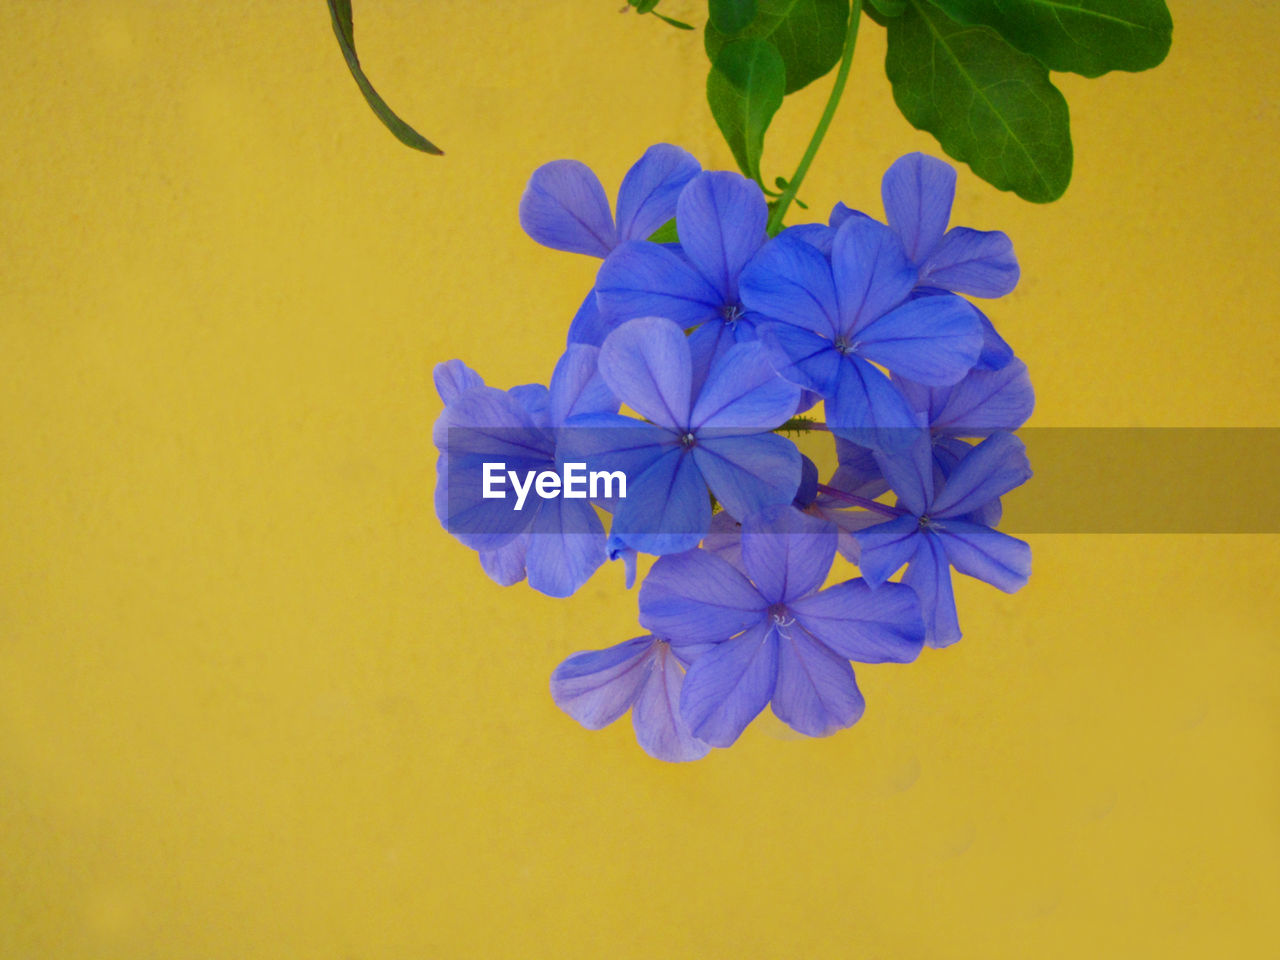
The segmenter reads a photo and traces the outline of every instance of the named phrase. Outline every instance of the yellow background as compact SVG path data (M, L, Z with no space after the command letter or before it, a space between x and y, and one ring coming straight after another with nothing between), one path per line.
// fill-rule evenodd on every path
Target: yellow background
M1272 958L1280 947L1280 701L1277 694L1280 537L1036 536L1033 582L1013 598L966 579L958 588L966 641L910 665L860 668L869 711L855 728L828 740L797 740L764 719L734 749L683 767L648 760L624 723L592 735L550 702L546 677L567 653L636 635L634 599L610 566L569 602L493 585L433 518L432 363L458 355L500 386L546 378L595 262L538 248L519 231L516 202L534 165L564 155L593 165L611 191L645 145L669 139L717 166L731 166L704 106L700 38L618 10L623 2L355 2L357 43L375 85L449 155L432 159L400 147L370 114L344 68L322 2L34 2L5 10L0 208L0 958L402 960L439 957L992 958ZM1268 3L1179 1L1172 56L1149 74L1060 79L1072 109L1077 174L1061 203L1032 207L961 172L956 222L1009 231L1024 269L1021 287L991 312L1033 370L1040 425L1275 425L1280 411L1276 59L1280 19ZM877 211L880 172L901 152L937 147L898 116L882 73L883 31L866 23L847 98L802 194L819 210L839 199ZM787 102L766 148L768 175L789 174L827 93L825 81ZM1204 489L1204 511L1233 509ZM663 6L702 20L692 1Z

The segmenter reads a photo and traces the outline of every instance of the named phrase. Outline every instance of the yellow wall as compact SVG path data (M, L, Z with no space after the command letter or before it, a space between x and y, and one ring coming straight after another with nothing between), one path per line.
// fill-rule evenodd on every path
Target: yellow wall
M649 761L624 725L590 735L554 708L546 676L567 653L633 636L635 605L610 567L568 602L495 586L434 520L431 364L460 355L500 386L546 377L594 263L539 248L521 234L514 211L529 170L551 157L581 157L612 187L646 144L667 139L728 167L703 102L699 37L616 12L623 2L356 1L357 42L375 84L449 154L438 160L403 149L373 119L343 67L322 2L31 1L5 10L0 94L0 766L0 958L399 960L454 957L971 958L1275 957L1280 841L1277 536L1036 536L1033 583L1013 598L969 580L958 585L966 641L911 665L860 668L869 711L855 728L830 740L795 740L763 720L732 750L684 767ZM1276 59L1280 19L1268 3L1179 1L1173 55L1153 73L1060 81L1072 108L1078 172L1063 202L1032 207L961 172L958 221L1011 233L1023 266L1023 285L992 311L1036 378L1039 425L1275 425L1280 411ZM902 151L937 148L897 115L882 73L883 33L868 25L838 121L802 193L812 204L877 206L879 173ZM789 174L826 93L824 81L787 104L768 143L767 172ZM665 0L672 14L698 16L693 0ZM1232 510L1206 488L1203 510Z

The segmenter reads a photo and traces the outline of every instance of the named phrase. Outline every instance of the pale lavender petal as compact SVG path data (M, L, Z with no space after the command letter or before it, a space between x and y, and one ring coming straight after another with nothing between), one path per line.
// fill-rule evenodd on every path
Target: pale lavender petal
M738 278L743 268L765 241L768 212L765 199L758 185L735 172L701 172L689 182L680 194L677 211L681 247L685 254L703 276L715 286L727 305L738 301Z
M693 662L686 675L681 698L681 712L695 737L713 746L728 747L736 741L746 727L763 709L774 693L777 670L777 639L771 623L759 623L736 638L718 644Z
M926 260L942 240L949 220L955 192L956 172L951 165L920 153L912 153L899 158L889 169L882 180L882 199L889 224L898 235L911 261L918 264Z
M826 521L786 505L768 508L750 515L743 521L742 540L742 557L744 566L762 596L771 603L790 602L818 590L829 572L836 551L836 529Z
M620 241L645 240L676 215L676 206L681 190L701 169L698 161L684 149L668 144L658 144L650 147L624 177L617 197L617 231Z
M925 631L916 594L908 587L895 583L886 583L874 590L861 578L838 584L789 604L789 610L801 627L845 659L866 663L897 662L905 663L916 659L923 646Z
M724 559L740 571L745 573L742 557L742 525L727 511L721 510L713 515L708 533L701 544L701 549Z
M629 709L652 668L656 640L650 636L636 638L602 650L585 651L570 656L553 671L550 682L551 695L557 706L587 729L596 730L611 724Z
M642 317L663 317L687 327L718 317L725 302L722 295L679 253L659 244L642 241L631 241L620 245L611 253L597 274L596 291L599 311L606 322L617 322Z
M638 743L651 756L667 762L693 761L701 758L711 751L709 746L693 737L679 709L685 670L667 643L658 641L655 645L651 669L632 705L632 720Z
M642 585L639 594L639 615L641 624L663 637L680 644L720 642L761 621L767 604L745 575L724 559L703 550L694 550L685 553L661 557L654 565Z
M457 358L434 365L433 374L433 382L442 401L447 404L454 400L463 393L474 387L485 386L481 376Z
M653 423L678 431L688 427L690 410L691 357L685 334L675 323L665 319L652 317L629 321L610 334L601 349L598 369L613 394L628 406Z
M957 226L946 232L940 243L930 254L920 270L920 282L955 292L983 298L1001 297L1011 292L1019 281L1019 268L1009 236L1000 231L980 231Z
M607 197L595 174L580 161L564 159L544 164L534 172L520 201L519 216L521 224L527 234L540 244L556 249L604 258L616 244L614 224Z
M617 412L619 403L600 374L598 368L599 348L581 344L570 344L558 362L552 376L549 391L549 419L553 426L562 426L568 418L577 415Z
M531 529L526 561L529 584L535 590L549 596L562 598L570 596L589 579L606 558L604 530L598 516L588 500L556 498L542 501Z
M798 629L779 628L777 678L771 705L774 714L798 732L813 737L826 736L852 725L862 716L865 705L849 662Z
M525 576L526 553L529 545L530 534L526 531L502 547L494 550L479 550L479 557L483 570L493 581L501 586L510 586L523 580Z
M710 369L692 410L690 424L695 432L701 430L752 428L771 430L785 422L792 414L799 400L800 391L797 385L781 377L775 370L762 343L755 340L736 344L725 351Z
M945 402L932 418L931 426L935 431L956 436L984 437L995 431L1013 431L1026 421L1034 409L1034 393L1025 363L1015 358L1000 370L974 370L947 392Z

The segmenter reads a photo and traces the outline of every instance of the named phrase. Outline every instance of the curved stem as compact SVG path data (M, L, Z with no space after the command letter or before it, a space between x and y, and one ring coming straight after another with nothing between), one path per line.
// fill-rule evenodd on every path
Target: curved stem
M819 493L825 494L841 501L893 518L904 515L907 511L871 499L848 493L820 483L817 487Z
M847 82L850 71L862 10L862 0L853 0L840 63L828 101L808 146L797 168L771 213L768 225L768 235L773 236L780 230L785 213L796 195L831 123Z

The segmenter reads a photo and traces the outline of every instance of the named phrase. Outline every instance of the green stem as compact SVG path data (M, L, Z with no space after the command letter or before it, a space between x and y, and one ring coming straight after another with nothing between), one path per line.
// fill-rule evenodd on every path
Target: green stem
M768 225L768 235L773 236L781 229L783 219L788 208L794 199L832 121L849 76L862 10L862 0L853 0L840 63L828 101L807 148L796 170L779 200L774 204Z

